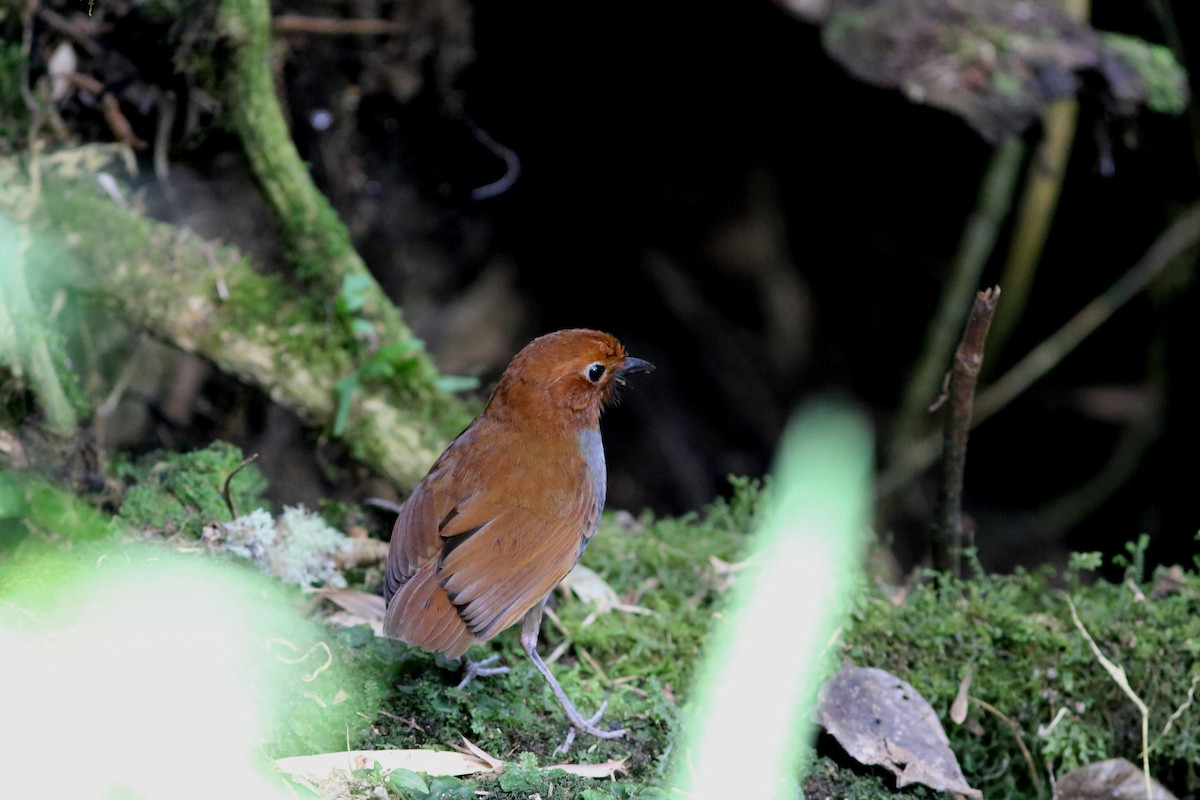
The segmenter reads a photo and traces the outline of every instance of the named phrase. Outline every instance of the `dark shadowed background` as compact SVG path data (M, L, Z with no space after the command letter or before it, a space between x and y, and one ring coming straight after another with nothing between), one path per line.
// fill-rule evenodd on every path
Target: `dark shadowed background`
M728 474L763 475L789 413L811 396L834 394L860 404L885 440L994 148L959 117L854 79L823 50L820 30L765 0L695 4L656 2L614 6L549 3L381 2L277 2L275 15L403 20L404 34L350 37L278 30L277 75L300 153L350 229L363 258L447 373L478 376L488 390L512 354L535 335L565 326L608 329L659 371L637 378L604 423L610 473L609 507L674 514L695 510L726 490ZM1067 548L1115 551L1142 532L1151 534L1151 557L1170 563L1196 552L1197 351L1200 311L1194 251L971 437L965 504L988 567L1059 559ZM1120 118L1085 90L1059 204L1028 302L1002 352L990 355L983 384L1014 362L1128 270L1180 210L1200 197L1196 103L1178 117L1142 112ZM143 398L149 412L110 444L144 450L222 436L258 452L279 501L387 494L386 486L331 477L320 438L262 397L198 365L172 362L161 396ZM152 209L207 236L231 240L275 264L273 233L233 138L212 132L189 140L181 122L173 198ZM1200 13L1192 2L1097 3L1093 26L1176 45L1195 75ZM929 474L880 506L877 525L906 565L924 558L935 483ZM134 6L107 6L100 40L152 76L173 58L150 47L155 31ZM1011 213L1003 224L982 285L997 281L1010 243ZM171 401L204 413L182 428L163 410ZM1021 134L1033 153L1042 132L1036 123Z

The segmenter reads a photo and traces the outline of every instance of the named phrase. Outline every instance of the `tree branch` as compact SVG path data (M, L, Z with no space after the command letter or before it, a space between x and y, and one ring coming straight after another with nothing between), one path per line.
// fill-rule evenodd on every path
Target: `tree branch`
M185 351L198 354L229 375L269 393L274 401L293 410L312 426L329 427L336 412L335 382L353 371L353 336L341 326L329 325L324 304L296 293L277 277L262 275L234 248L215 245L165 223L154 222L117 207L92 186L47 178L40 205L29 221L36 240L28 258L31 274L54 275L66 285L93 297L132 325ZM367 382L357 391L344 438L354 456L402 487L415 486L448 438L467 417L460 403L420 381L420 375L405 375L410 384ZM20 193L0 193L0 214L14 214Z

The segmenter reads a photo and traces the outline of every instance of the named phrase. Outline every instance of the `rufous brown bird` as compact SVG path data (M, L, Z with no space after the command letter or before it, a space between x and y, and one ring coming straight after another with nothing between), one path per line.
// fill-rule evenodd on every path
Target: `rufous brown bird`
M385 588L385 634L425 650L459 659L473 645L490 639L521 620L520 640L525 653L545 679L571 721L567 745L577 730L605 739L619 738L626 731L597 728L606 704L591 718L584 718L554 678L536 649L544 605L550 593L576 564L595 531L606 496L606 467L599 427L601 411L630 373L651 371L654 365L628 355L616 337L595 330L573 329L547 334L532 341L511 360L483 412L447 447L401 508L391 539ZM474 676L504 672L507 668L484 668L495 658L469 665L462 686Z

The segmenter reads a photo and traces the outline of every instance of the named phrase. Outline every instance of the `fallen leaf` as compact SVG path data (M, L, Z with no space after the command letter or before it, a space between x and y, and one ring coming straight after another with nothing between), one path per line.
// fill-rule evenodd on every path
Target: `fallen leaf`
M373 634L377 637L383 637L382 621L368 619L345 611L336 611L323 619L328 622L347 627L354 627L365 624L372 628Z
M467 750L472 754L486 763L493 769L500 769L503 765L503 761L492 756L470 740L463 736L461 736Z
M320 780L336 769L351 771L359 769L370 769L377 762L386 770L404 769L436 776L459 776L493 771L493 767L474 755L457 752L415 749L409 750L348 751L282 758L274 762L277 767L290 774Z
M591 606L593 610L582 624L586 626L595 620L595 616L617 610L629 613L657 616L656 612L639 606L622 603L620 598L608 583L594 571L577 563L560 584L563 591L573 593L585 604Z
M983 794L968 785L937 716L927 701L908 683L883 670L871 668L848 667L841 670L822 687L819 700L820 723L852 757L864 764L883 766L897 775L897 788L919 782L936 790L953 792L978 800Z
M359 617L373 625L382 623L386 608L381 595L348 589L322 588L315 593L334 603L352 615Z
M950 713L950 717L954 723L961 725L966 719L969 708L969 690L973 675L973 669L968 669L961 682L956 696L951 706Z
M1125 759L1118 758L1098 762L1083 766L1060 777L1057 783L1055 795L1057 800L1147 800L1147 777L1136 765ZM1150 779L1150 800L1176 800L1175 796L1156 781Z
M490 755L466 738L462 737L465 747L457 746L460 752L417 749L408 750L348 751L277 759L274 763L281 770L296 777L313 781L323 781L335 770L350 772L361 769L370 769L378 762L384 772L403 769L432 776L459 776L495 772L502 768L505 762ZM560 769L576 776L600 779L609 778L623 770L627 758L595 764L560 763L544 768L547 771Z
M576 564L561 584L573 593L584 603L595 608L598 613L605 613L620 604L620 598L610 585L593 570L580 564Z

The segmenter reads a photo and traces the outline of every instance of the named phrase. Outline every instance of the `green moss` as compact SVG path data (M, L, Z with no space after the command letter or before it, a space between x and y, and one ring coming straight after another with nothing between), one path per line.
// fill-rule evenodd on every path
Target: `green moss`
M1140 718L1132 703L1097 661L1072 621L1064 592L1053 588L1049 572L1020 573L945 584L942 589L929 577L911 590L903 605L897 607L873 593L863 597L845 634L842 651L853 663L888 669L912 683L930 702L944 721L965 673L972 672L971 693L1012 719L1035 758L1057 774L1102 758L1124 757L1140 761ZM1200 636L1200 619L1194 614L1200 581L1193 573L1178 592L1143 600L1126 586L1103 583L1070 589L1080 617L1107 657L1126 668L1130 683L1150 708L1150 737L1163 730L1170 715L1184 703L1190 682L1199 674L1195 652ZM971 714L978 725L948 726L947 734L966 774L989 797L1028 797L1034 789L1013 734L999 719L976 706ZM1200 725L1200 709L1188 707L1151 750L1151 770L1156 774L1174 775L1183 765L1200 763L1200 742L1190 733ZM1194 775L1175 788L1196 791L1200 783ZM996 775L989 783L979 778Z
M581 736L567 758L590 763L628 757L621 782L601 782L540 771L560 759L550 753L566 732L565 718L543 681L521 652L514 630L470 653L476 659L496 652L513 670L456 690L460 672L455 663L373 635L369 629L328 627L320 638L328 645L340 690L363 703L340 723L339 733L352 749L446 747L464 735L497 757L516 763L497 776L427 779L427 794L387 786L388 797L466 797L479 790L503 800L537 794L571 798L655 798L665 796L665 778L696 665L713 622L720 616L729 584L747 574L725 566L738 562L766 497L761 487L741 480L729 501L719 501L702 514L662 520L606 517L583 562L605 578L625 602L654 612L646 615L615 610L589 621L592 609L557 592L552 602L571 643L551 669L585 714L610 700L605 720L631 730L625 739L600 743ZM1200 676L1200 618L1195 613L1200 581L1195 573L1143 575L1143 546L1135 544L1122 562L1139 592L1124 583L1086 583L1082 572L1100 566L1096 554L1080 554L1064 576L1041 571L952 582L922 574L899 606L864 584L842 635L844 660L889 670L913 684L939 713L968 781L992 798L1032 797L1035 788L1011 729L974 702L966 725L951 724L948 711L966 673L972 673L970 694L1011 719L1034 758L1039 778L1107 757L1140 758L1140 720L1132 704L1097 661L1072 622L1062 587L1072 596L1081 618L1104 653L1127 671L1130 683L1150 708L1151 770L1181 795L1199 790L1200 705L1185 706L1188 690ZM241 454L222 444L208 450L126 467L126 473L162 493L159 501L225 515L219 485ZM884 797L895 789L892 778L843 759L838 765L824 758L811 761L805 786L811 796ZM271 757L310 753L323 741L321 718L287 714L263 747ZM542 651L547 654L563 641L564 633L550 621L543 624ZM260 483L241 488L247 510ZM15 507L12 493L0 493L0 509ZM764 680L769 675L771 652L763 648ZM933 796L919 787L904 790L904 796Z
M690 685L693 667L713 622L718 618L724 591L737 576L724 571L723 565L737 561L764 498L758 484L737 480L731 501L718 501L702 515L689 515L681 518L653 520L647 517L631 528L616 526L609 517L589 546L582 563L596 570L621 596L639 595L636 604L650 613L636 616L619 610L598 616L586 625L592 609L580 603L564 603L558 612L572 639L603 664L620 674L655 678L671 691Z
M1043 572L993 576L939 586L933 576L924 575L899 607L865 584L844 633L842 652L846 660L890 670L921 690L941 717L968 780L990 797L1029 797L1035 788L1010 728L974 703L968 725L951 724L948 710L967 671L973 675L970 693L1012 719L1034 756L1039 778L1106 757L1139 758L1139 720L1133 706L1092 655L1073 624L1060 586L1067 585L1083 620L1106 654L1126 668L1132 684L1151 709L1152 771L1193 792L1200 783L1190 764L1200 763L1200 713L1195 706L1184 709L1164 736L1157 738L1169 716L1184 704L1200 652L1200 622L1194 613L1200 580L1189 573L1180 589L1142 601L1123 584L1086 585L1075 568L1063 576ZM716 504L705 513L675 520L643 520L639 527L607 517L584 558L627 602L641 590L635 604L655 612L652 616L613 611L585 624L591 610L573 598L555 597L556 611L574 644L552 668L568 693L585 712L610 699L606 719L631 729L623 741L577 743L571 759L599 761L627 756L629 796L663 789L665 762L675 746L680 703L686 703L696 659L722 606L730 573L720 563L737 562L765 493L743 482L731 501ZM448 743L462 733L502 759L526 752L542 767L554 762L549 754L565 730L562 713L509 632L488 645L512 667L512 673L479 681L460 692L453 688L459 673L444 661L396 643L370 640L369 648L390 664L390 676L379 680L388 695L384 709L408 721L377 718L363 747L414 747ZM878 797L891 795L895 782L874 769L814 761L806 785L818 794L834 785L833 796ZM554 784L556 795L584 797L583 791L623 792L612 784ZM543 624L542 652L552 651L564 638L553 623ZM502 797L512 796L490 778L478 778L479 787ZM584 649L604 669L608 684L579 655ZM1076 568L1097 566L1091 555L1074 559ZM904 796L933 796L933 792L909 788ZM542 773L539 792L544 796L550 780ZM1129 560L1131 579L1137 572L1137 554ZM770 652L764 649L764 676L769 670Z
M1147 107L1156 112L1177 115L1186 109L1188 101L1188 84L1186 71L1178 62L1170 49L1164 46L1149 43L1139 38L1115 33L1103 33L1103 39L1106 46L1138 73L1145 87Z
M102 539L124 529L120 522L96 510L70 493L43 479L24 474L0 472L0 560L4 560L31 537L39 544L60 541L84 541Z
M230 515L222 493L226 479L244 459L238 447L222 442L216 442L205 449L180 454L160 452L118 467L119 476L134 482L120 507L119 516L133 527L140 529L156 529L198 537L206 524L215 520L230 520ZM265 481L256 466L249 465L238 472L230 482L230 494L238 514L246 513L264 504Z

